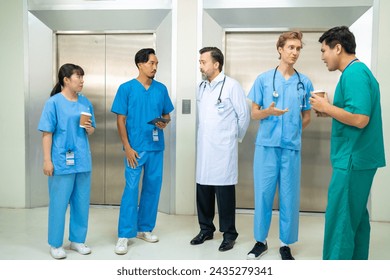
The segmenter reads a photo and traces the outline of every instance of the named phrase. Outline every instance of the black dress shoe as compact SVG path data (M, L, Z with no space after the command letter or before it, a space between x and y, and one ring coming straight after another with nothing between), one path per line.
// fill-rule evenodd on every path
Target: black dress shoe
M235 240L224 239L221 244L219 248L219 251L227 251L233 248L235 243Z
M190 243L192 244L190 245L198 245L204 243L204 241L208 240L213 239L213 234L210 234L200 233L192 239Z

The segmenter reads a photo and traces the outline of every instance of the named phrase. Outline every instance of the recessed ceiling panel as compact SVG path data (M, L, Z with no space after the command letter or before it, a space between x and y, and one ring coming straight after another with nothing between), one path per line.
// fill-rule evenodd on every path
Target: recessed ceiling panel
M161 23L171 10L165 9L163 10L36 10L30 12L33 14L52 30L59 31L67 30L74 31L98 31L121 30L155 30Z
M372 6L360 6L356 7L301 7L261 8L209 9L204 9L222 28L289 28L312 29L326 29L334 26L343 25L349 26L364 14Z

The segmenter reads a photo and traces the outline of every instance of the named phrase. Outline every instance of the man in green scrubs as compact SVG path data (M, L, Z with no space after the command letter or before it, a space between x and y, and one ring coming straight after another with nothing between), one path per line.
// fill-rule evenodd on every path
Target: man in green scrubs
M385 160L381 113L379 84L367 66L356 58L355 53L356 44L354 36L346 26L331 28L320 37L322 59L326 64L329 71L340 70L342 74L336 87L333 105L329 103L327 99L313 94L310 99L311 105L315 112L332 117L331 150L330 154L333 172L328 191L328 203L325 216L325 229L323 255L323 259L342 259L346 260L359 259L369 259L370 225L367 203L374 176L377 168L385 166Z

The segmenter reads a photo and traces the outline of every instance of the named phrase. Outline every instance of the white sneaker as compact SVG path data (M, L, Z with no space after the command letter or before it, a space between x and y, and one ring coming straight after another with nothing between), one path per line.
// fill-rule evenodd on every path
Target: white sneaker
M86 245L83 243L81 243L71 242L70 247L71 250L74 250L83 255L86 255L91 253L91 249Z
M57 247L59 248L51 247L50 248L50 252L51 256L55 259L63 259L67 257L65 256L67 256L65 251L63 247Z
M128 238L118 238L118 240L115 249L115 253L119 255L122 255L127 253L128 251Z
M137 238L142 239L145 241L149 242L154 243L159 241L158 237L150 232L139 232L138 231Z

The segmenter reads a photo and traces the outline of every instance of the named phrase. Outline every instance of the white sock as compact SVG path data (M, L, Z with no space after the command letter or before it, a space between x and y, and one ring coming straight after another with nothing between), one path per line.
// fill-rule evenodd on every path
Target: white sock
M281 247L287 246L288 248L289 245L284 243L281 241L280 245L281 243Z

